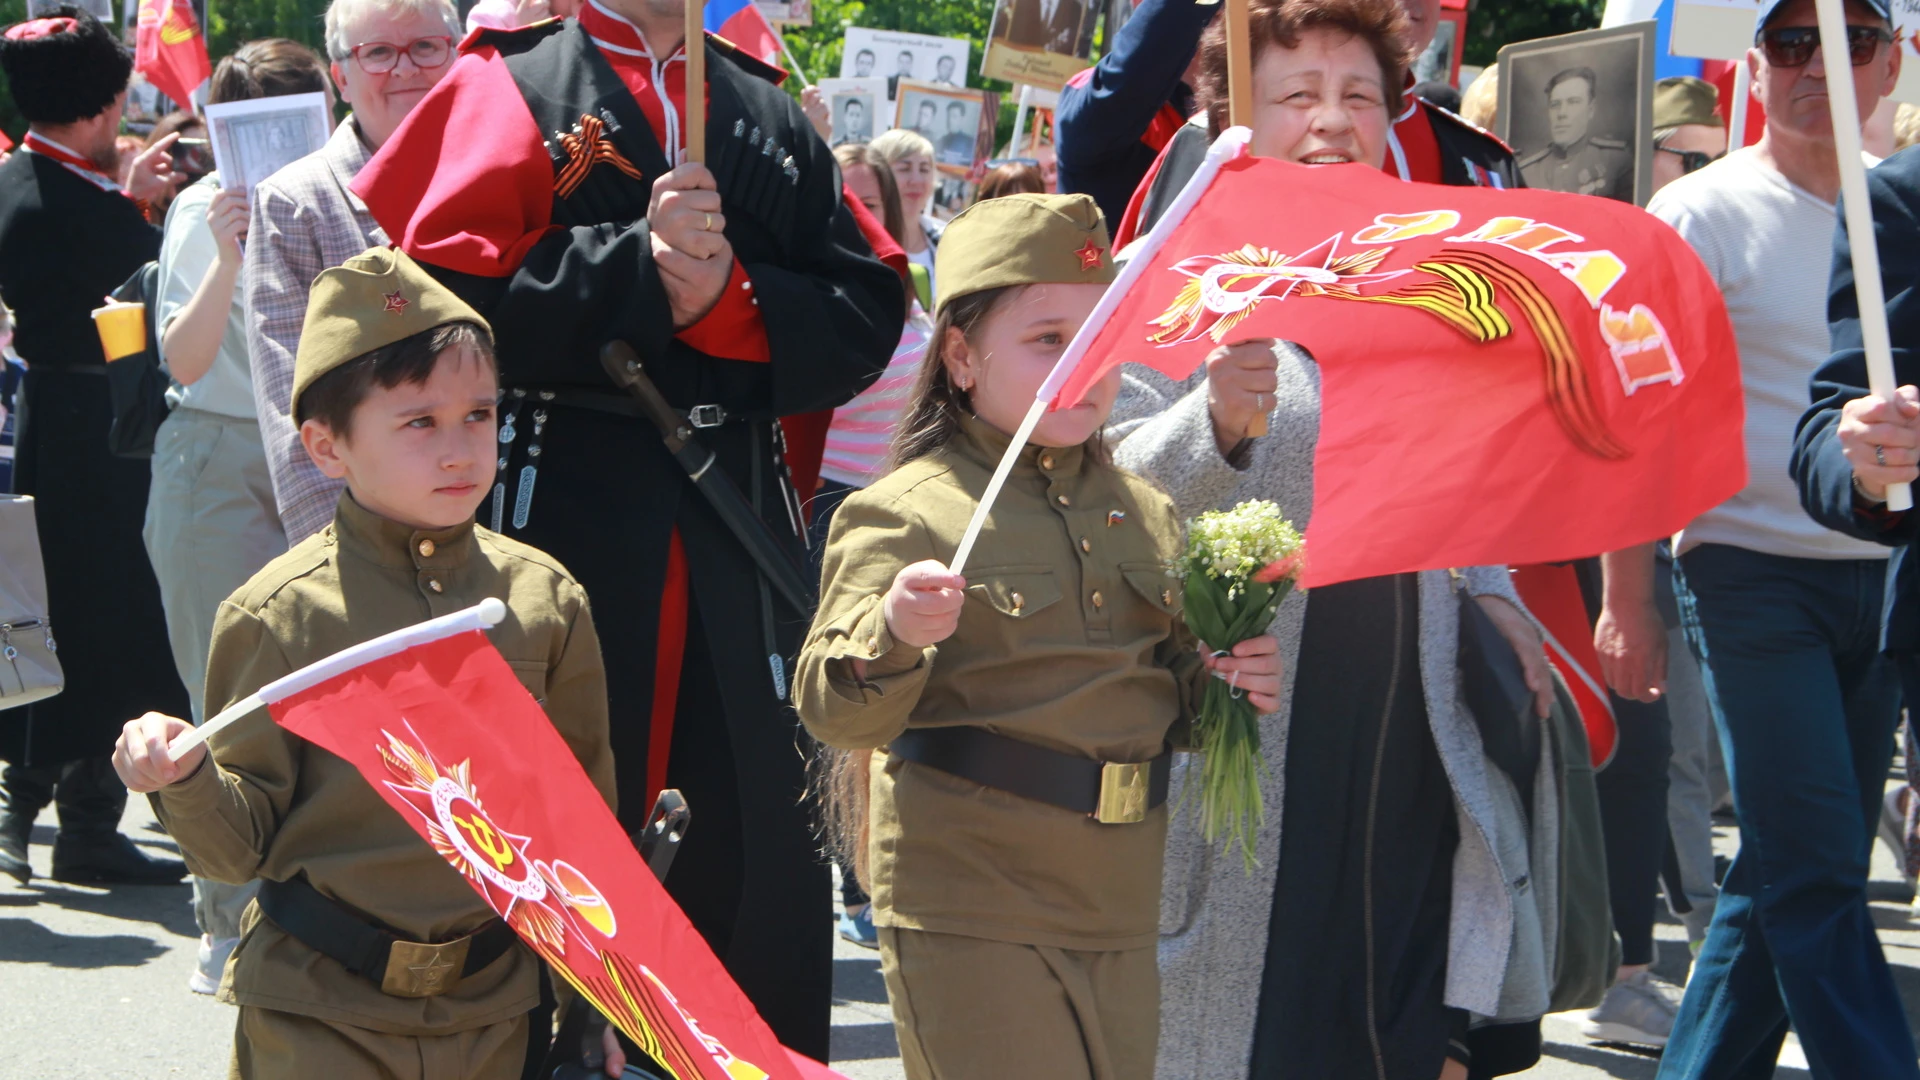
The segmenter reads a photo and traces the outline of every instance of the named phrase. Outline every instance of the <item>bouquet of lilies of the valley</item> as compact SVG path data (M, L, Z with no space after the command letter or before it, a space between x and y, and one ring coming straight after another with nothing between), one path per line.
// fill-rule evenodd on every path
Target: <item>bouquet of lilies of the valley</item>
M1184 579L1184 611L1187 624L1207 647L1224 653L1243 641L1265 632L1277 609L1304 569L1304 539L1273 502L1253 499L1226 511L1207 512L1188 522L1188 546L1175 571ZM1225 838L1227 846L1237 846L1250 869L1254 863L1251 837L1263 821L1258 715L1246 696L1229 681L1209 679L1192 731L1192 745L1203 758L1198 796L1201 827L1209 843ZM1190 786L1183 799L1195 796Z

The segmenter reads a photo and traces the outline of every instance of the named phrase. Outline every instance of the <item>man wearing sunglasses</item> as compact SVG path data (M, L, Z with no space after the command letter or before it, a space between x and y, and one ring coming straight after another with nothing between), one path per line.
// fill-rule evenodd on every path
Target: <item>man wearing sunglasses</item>
M1766 0L1748 65L1767 124L1760 141L1672 182L1648 206L1692 243L1722 289L1738 340L1746 409L1747 488L1689 525L1679 537L1676 589L1688 639L1705 670L1707 695L1721 735L1741 828L1741 849L1727 875L1661 1064L1661 1080L1699 1080L1770 1075L1788 1028L1796 1031L1817 1076L1920 1080L1914 1043L1866 902L1868 859L1901 701L1896 671L1879 653L1888 550L1857 529L1836 532L1807 514L1788 468L1809 379L1830 353L1827 300L1840 180L1827 80L1852 77L1861 124L1895 85L1900 67L1886 0L1845 0L1846 53L1820 47L1814 0Z
M1657 192L1682 176L1698 171L1726 154L1729 140L1726 128L1717 112L1718 90L1710 83L1688 75L1660 79L1655 86L1653 109L1654 142L1653 191Z

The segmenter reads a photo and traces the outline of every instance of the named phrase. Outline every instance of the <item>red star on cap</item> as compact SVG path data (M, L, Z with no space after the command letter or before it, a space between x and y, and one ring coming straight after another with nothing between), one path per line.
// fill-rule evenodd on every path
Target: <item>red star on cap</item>
M1089 237L1083 247L1076 252L1081 261L1081 267L1083 272L1094 270L1100 266L1105 249L1097 245L1093 238Z
M385 311L390 313L403 314L410 303L399 290L384 295L385 301Z

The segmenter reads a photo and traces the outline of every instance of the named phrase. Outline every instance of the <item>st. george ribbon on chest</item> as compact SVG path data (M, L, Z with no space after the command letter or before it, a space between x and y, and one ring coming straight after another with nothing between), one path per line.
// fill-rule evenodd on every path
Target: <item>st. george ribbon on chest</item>
M554 222L565 226L632 222L645 216L653 182L659 173L645 168L648 156L659 159L652 164L664 167L665 159L649 136L644 149L630 145L639 141L621 137L628 131L610 107L601 104L596 113L583 113L567 129L554 131L544 142L556 168ZM735 118L721 137L710 141L708 167L722 196L731 241L737 220L776 241L788 235L794 222L801 171L788 147L744 118Z

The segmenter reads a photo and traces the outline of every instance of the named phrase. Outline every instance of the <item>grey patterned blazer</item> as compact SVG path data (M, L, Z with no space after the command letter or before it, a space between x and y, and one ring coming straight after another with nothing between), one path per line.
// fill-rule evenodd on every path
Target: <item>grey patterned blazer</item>
M1534 874L1530 868L1558 866L1558 804L1552 762L1543 754L1531 831L1512 783L1486 760L1477 728L1458 695L1457 604L1446 570L1419 574L1420 670L1434 738L1453 790L1461 840L1454 862L1446 1002L1483 1018L1527 1020L1545 1013L1557 939L1557 872ZM1157 1080L1223 1080L1247 1075L1280 849L1289 710L1261 718L1261 739L1269 770L1261 792L1269 815L1257 842L1258 868L1248 874L1239 856L1213 850L1186 812L1173 820L1165 868L1159 953L1163 998ZM1256 498L1271 498L1303 530L1310 513L1320 402L1319 368L1306 353L1284 342L1277 346L1279 383L1268 436L1256 441L1245 470L1226 464L1215 447L1203 369L1182 384L1143 367L1128 366L1108 433L1119 465L1152 479L1171 494L1182 517ZM1296 592L1283 603L1271 627L1284 657L1284 700L1290 701L1307 601ZM1501 596L1522 607L1503 566L1463 569L1469 592ZM1173 802L1177 805L1188 762L1176 763Z
M243 275L248 350L256 404L279 513L292 546L331 522L343 482L326 478L307 456L291 418L294 362L312 283L319 273L388 240L364 204L348 190L348 184L372 156L351 117L339 125L323 148L288 165L257 185L253 196Z

